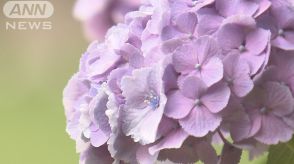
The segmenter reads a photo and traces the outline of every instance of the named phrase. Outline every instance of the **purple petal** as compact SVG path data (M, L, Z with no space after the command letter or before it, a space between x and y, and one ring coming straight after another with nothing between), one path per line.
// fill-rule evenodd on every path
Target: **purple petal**
M258 7L258 6L255 2L244 0L233 0L228 3L226 0L217 0L216 3L216 7L220 14L226 17L233 15L238 15L236 14L243 15L245 14L251 16L257 11Z
M95 147L100 147L102 145L106 143L109 138L109 135L105 134L102 130L98 130L94 132L91 132L90 137L91 144Z
M150 68L142 68L134 71L132 76L122 78L122 93L126 100L126 104L123 108L121 112L122 126L124 132L127 136L131 136L135 142L139 142L144 145L151 143L155 141L157 136L157 130L163 114L166 101L166 98L163 92L162 69L161 67L156 67ZM148 100L149 104L146 103L146 96L151 95L157 97L155 101Z
M141 51L132 45L127 43L120 49L120 53L124 58L124 59L128 61L131 66L135 68L139 68L143 66L144 66L144 58Z
M201 78L205 83L208 86L210 86L221 80L223 77L223 65L222 61L218 58L216 57L214 57L210 59L206 64L202 66L200 72L201 70Z
M89 88L87 85L78 79L78 74L77 74L73 76L69 81L63 92L63 103L65 110L66 116L69 117L75 110L75 105L78 100L85 94L88 92Z
M120 129L120 126L119 126L117 131L114 132L110 137L110 138L107 143L108 145L108 149L110 153L113 158L120 161L121 160L128 163L136 163L137 161L136 153L140 145L132 140L132 138L124 135Z
M168 95L167 104L166 103L164 114L170 118L179 119L183 118L189 114L194 105L194 101L191 99L187 98L182 95L180 91L173 91Z
M267 93L266 101L265 103L267 108L269 108L275 115L280 116L284 116L289 114L293 112L294 110L294 100L292 96L292 94L288 87L282 84L275 82L269 82L265 84L265 88Z
M218 32L217 35L218 42L224 51L227 52L231 51L233 49L238 49L240 45L242 45L243 42L245 38L245 36L241 28L236 25L232 24L226 24L221 27Z
M201 95L206 91L207 87L200 79L194 76L189 76L185 78L184 78L182 82L180 82L179 86L181 91L183 95L189 98L194 100L195 99L200 98Z
M294 50L294 43L292 42L290 42L283 37L281 36L279 36L273 40L272 41L272 45L279 48L286 50Z
M198 60L197 61L196 48L191 44L186 44L182 46L178 48L177 48L173 55L173 63L176 71L182 73L186 74L190 72L195 69L195 64L196 64Z
M180 15L176 17L175 23L177 28L178 29L182 32L190 34L193 34L195 30L196 26L198 22L198 20L196 14L192 12L186 12L182 14L180 14Z
M217 30L220 26L224 18L220 16L212 14L213 15L205 15L201 16L201 17L197 26L197 32L199 36L210 35L216 32Z
M242 61L245 60L248 64L250 68L250 75L255 75L262 67L262 66L266 61L266 54L263 54L258 56L249 54L244 54L246 53L248 52L246 52L242 54L241 53L241 57L240 55Z
M107 149L107 145L104 145L98 148L93 147L89 147L89 149L82 153L80 159L80 164L96 164L98 160L101 163L112 163L113 161L113 160L110 155Z
M171 132L156 144L155 145L150 147L149 150L149 152L152 154L156 154L154 153L161 151L159 150L168 149L176 149L181 147L184 141L188 138L188 134L184 131L181 129L177 129L172 131Z
M208 109L203 106L198 106L194 108L188 116L180 120L179 121L180 124L185 131L192 135L196 137L202 137L209 133L211 131L213 131L217 129L221 122L222 118L218 115L211 113L210 112Z
M257 17L264 13L265 12L270 8L271 4L272 3L268 0L261 0L261 2L259 2L259 7L258 11L253 15L256 17Z
M262 123L261 130L255 135L255 139L263 143L271 145L272 144L277 144L280 142L286 142L290 140L292 138L293 130L280 119L274 116L268 115L262 117Z
M256 55L262 53L265 49L270 41L270 36L271 34L269 30L257 29L249 33L246 37L246 46L245 44L246 49L252 53L252 54Z
M101 129L105 134L107 136L110 134L111 130L109 125L109 121L107 116L106 116L105 112L107 109L108 95L101 89L97 95L97 96L93 98L89 105L89 113L90 117L95 124L95 125L99 127L100 131Z
M179 47L185 43L187 39L183 38L173 38L175 39L171 39L167 41L164 41L162 44L162 51L166 54L172 53Z
M150 154L148 150L149 148L149 146L140 146L138 150L137 149L136 157L137 155L137 160L140 161L140 164L148 164L155 163L155 162L157 159L158 153L157 153L153 155Z
M209 88L206 93L202 98L201 96L201 101L206 108L213 113L215 113L219 112L227 106L230 96L230 91L229 87L225 84L223 83L219 83Z
M193 47L194 45L196 51L195 54L197 55L198 59L198 63L202 65L204 65L210 59L213 57L221 55L220 54L220 48L217 43L215 39L209 36L201 36L203 37L199 37L193 44Z
M236 54L231 54L233 55L227 55L224 60L224 65L225 77L228 82L230 87L234 94L235 94L239 97L243 97L249 93L253 88L253 82L250 77L249 75L250 71L248 64L245 62L240 60L240 56Z

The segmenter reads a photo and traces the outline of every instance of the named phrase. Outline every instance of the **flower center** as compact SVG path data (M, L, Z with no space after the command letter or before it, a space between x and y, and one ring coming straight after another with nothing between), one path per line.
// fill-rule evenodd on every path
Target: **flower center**
M284 34L284 30L283 29L279 29L278 31L278 35L283 35Z
M239 49L240 52L244 52L246 49L244 45L240 45L238 49Z
M263 115L264 114L267 112L267 108L265 107L264 107L260 109L260 111Z
M202 104L200 99L196 99L194 102L195 106L200 106Z
M144 102L150 106L153 108L151 109L155 109L158 108L160 99L159 96L157 96L152 90L146 97L145 95L145 99Z
M227 78L227 83L230 85L234 84L233 83L233 79L229 78Z
M196 66L194 66L196 70L200 70L201 69L201 65L198 63L196 64L194 65Z

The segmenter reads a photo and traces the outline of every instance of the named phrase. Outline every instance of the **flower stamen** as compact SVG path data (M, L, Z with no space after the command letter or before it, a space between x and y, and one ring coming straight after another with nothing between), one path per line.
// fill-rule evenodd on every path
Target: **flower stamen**
M160 99L159 96L158 96L152 91L146 96L145 97L144 103L145 103L152 107L152 109L154 109L158 108Z

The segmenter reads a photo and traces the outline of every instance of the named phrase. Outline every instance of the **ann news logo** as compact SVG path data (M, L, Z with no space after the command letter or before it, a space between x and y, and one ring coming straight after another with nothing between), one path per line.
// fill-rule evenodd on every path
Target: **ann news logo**
M52 22L47 20L48 18L52 16L54 12L54 8L52 4L48 1L7 1L3 7L3 12L5 16L10 20L12 21L7 21L5 22L5 26L6 30L51 30L52 28Z

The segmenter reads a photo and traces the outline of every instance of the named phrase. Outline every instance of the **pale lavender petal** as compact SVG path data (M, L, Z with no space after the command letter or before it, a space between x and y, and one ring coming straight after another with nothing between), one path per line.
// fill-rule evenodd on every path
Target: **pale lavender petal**
M217 0L216 3L216 7L220 14L226 17L233 15L237 15L237 14L241 15L245 15L246 14L250 16L251 16L257 11L258 7L258 6L255 2L244 0L233 0L228 3L226 0Z
M190 44L187 44L182 46L177 49L176 50L173 55L173 63L176 71L182 73L186 74L190 72L195 69L195 64L196 64L198 60L197 58L196 49L194 45Z
M144 66L144 58L141 51L134 46L128 43L127 43L123 45L120 50L120 54L122 55L124 59L128 61L131 66L135 68L139 68L143 66Z
M89 76L92 77L98 76L103 74L114 67L116 64L121 58L122 57L116 54L112 51L106 50L102 50L104 51L100 53L105 53L105 55L99 59L95 61L91 65L91 67L89 67Z
M224 59L224 66L225 78L227 81L233 93L237 95L239 97L243 97L249 93L253 88L253 82L250 77L249 75L250 73L250 69L247 63L241 60L240 61L240 56L236 54L230 54L232 55L227 55Z
M185 118L183 117L187 116L192 109L194 105L194 101L192 99L186 98L186 97L182 95L180 91L174 91L170 93L169 94L167 97L167 105L166 103L164 114L169 117L171 118L178 119Z
M193 45L195 48L196 52L193 52L197 55L198 59L198 63L201 65L207 64L206 63L207 61L213 57L217 56L216 57L220 55L220 50L221 50L217 43L215 39L209 36L201 36L203 37L199 37L193 44Z
M222 61L218 58L217 57L213 57L204 65L200 68L201 75L201 79L204 81L207 86L210 86L221 80L223 77L223 65Z
M106 143L109 138L109 135L105 134L103 131L98 129L97 131L91 132L90 136L90 140L91 144L95 147L99 147Z
M233 49L238 49L240 45L242 45L243 42L245 38L245 36L241 28L236 25L232 24L225 24L227 25L223 25L219 30L217 34L217 40L220 45L225 52L229 52Z
M272 45L279 48L286 50L294 50L294 43L292 42L290 42L283 37L279 36L273 40L272 41Z
M156 139L157 131L163 112L163 108L161 109L154 109L150 107L146 107L148 108L140 109L133 108L127 109L122 109L123 128L124 131L127 136L132 136L135 142L139 142L140 141L143 145L154 142Z
M266 103L266 108L270 108L267 110L272 110L271 112L276 115L281 117L289 114L293 112L294 110L294 100L292 96L292 94L288 87L284 85L277 82L268 82L265 84L266 94L266 100L265 105Z
M158 139L164 136L165 136L171 131L177 128L178 128L178 121L174 119L166 117L167 116L163 116L159 125L157 133L157 137Z
M127 136L131 136L135 142L139 142L144 145L154 142L156 140L158 127L163 114L166 101L166 98L163 90L162 71L160 67L155 67L151 68L143 68L134 71L132 76L122 78L122 93L126 100L126 104L123 108L121 112L122 122L122 127L124 132ZM150 96L152 93L152 99L151 99L145 96Z
M259 56L246 54L244 54L248 52L246 52L242 54L241 53L241 57L240 55L242 61L244 61L245 60L248 64L250 68L250 75L254 75L260 70L262 66L265 62L267 57L265 56L267 55L257 55Z
M285 142L289 141L292 137L293 131L289 126L280 119L274 116L268 115L262 117L262 123L261 130L255 135L255 139L265 144L277 144L280 142Z
M98 93L96 97L93 98L89 105L89 114L91 119L100 130L104 132L107 137L111 132L111 129L110 129L108 117L106 116L105 112L107 109L108 96L102 88Z
M182 38L178 38L170 39L168 40L163 42L162 45L162 51L167 54L172 53L179 47L185 43L188 39L189 38L184 38L180 37Z
M193 34L196 28L196 26L198 22L197 15L195 13L191 12L186 12L182 14L180 14L180 15L176 17L175 22L175 24L177 28L178 29L182 32L190 34Z
M211 14L207 14L202 16L201 17L197 26L197 29L196 29L199 36L201 36L213 34L217 31L221 24L224 18L215 14L209 15Z
M164 137L158 142L158 143L154 145L149 148L149 152L152 154L154 154L159 151L165 149L173 149L180 148L184 142L188 137L188 134L184 131L181 129L176 129L172 131Z
M222 119L220 115L214 114L209 111L206 107L202 106L198 106L194 108L188 116L180 120L179 121L179 122L183 129L191 135L195 136L196 137L202 137L213 131L217 129L220 124Z
M72 77L69 81L63 92L63 103L67 117L71 117L70 116L75 110L76 104L82 96L86 94L89 89L85 82L79 80L78 77L79 75L77 74L73 76Z
M201 96L201 101L204 106L211 112L213 113L217 113L219 112L226 107L229 101L230 95L230 91L229 87L225 84L224 83L220 83L215 85L214 85L208 89L204 96L202 98Z
M189 76L185 78L184 78L182 82L179 83L179 86L180 90L185 97L186 95L186 97L194 100L198 98L199 99L202 94L206 91L207 87L204 82L203 82L198 78L194 76Z
M140 146L136 153L137 159L140 163L141 164L148 164L155 163L155 162L157 159L158 153L154 154L151 155L149 152L149 146Z
M259 7L258 11L253 15L256 17L257 17L264 13L265 12L269 9L271 5L271 1L267 0L260 0L262 1L257 0L259 3Z
M254 55L256 55L262 53L268 45L269 41L270 43L270 38L271 34L269 30L259 29L255 29L255 30L249 33L246 37L246 46L245 44L246 49L252 53Z

